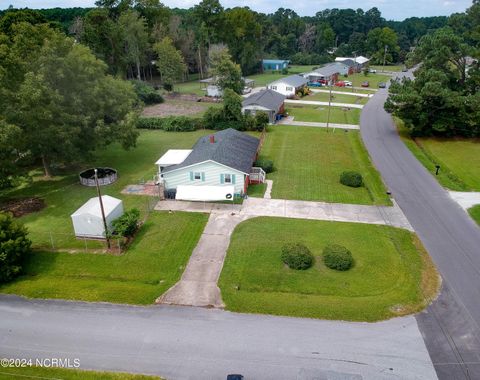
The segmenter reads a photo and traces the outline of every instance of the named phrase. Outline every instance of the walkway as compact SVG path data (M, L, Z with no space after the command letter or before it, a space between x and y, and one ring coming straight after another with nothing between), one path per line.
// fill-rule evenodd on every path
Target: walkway
M267 199L271 199L271 193L273 185L273 180L266 179L265 181L267 186L264 194L264 198Z
M434 261L443 278L443 287L439 298L424 312L416 316L440 379L480 379L480 229L475 223L451 198L448 193L412 154L401 140L391 117L383 110L388 91L382 90L366 104L361 116L361 134L374 164L380 172L386 183Z
M384 379L427 380L435 379L435 373L414 317L410 316L374 323L356 323L233 313L220 310L160 305L144 307L121 305L62 301L28 300L18 297L0 295L0 358L46 358L79 359L82 369L122 371L158 375L171 380L201 379L224 380L229 373L240 373L250 380L311 379L374 380Z
M332 94L349 95L359 97L365 97L369 98L373 96L375 94L371 93L373 94L356 93L354 92L338 91L332 90L331 92ZM328 90L316 89L310 88L310 91L314 93L330 93L330 91Z
M280 120L277 124L284 125L301 126L308 127L327 128L327 123L319 122L314 122L294 121L294 117L290 116ZM343 124L329 123L329 128L336 129L336 128L340 129L359 130L361 126L352 124Z
M217 283L221 272L231 236L236 226L243 221L254 217L263 216L364 223L388 225L413 230L396 203L393 207L340 204L260 198L250 197L244 201L243 205L227 205L223 204L175 201L160 201L154 209L159 210L198 212L210 212L210 217L203 233L189 260L181 279L163 295L157 299L157 303L223 308L224 306Z
M480 192L461 192L449 191L449 194L451 198L461 206L464 210L469 210L467 209L471 208L476 205L480 205Z
M327 106L331 105L331 106L335 107L354 108L359 109L363 109L364 105L357 104L343 103L337 103L331 102L333 103L329 104L329 102L316 101L300 100L299 100L286 99L284 103L295 104L312 105L323 106Z

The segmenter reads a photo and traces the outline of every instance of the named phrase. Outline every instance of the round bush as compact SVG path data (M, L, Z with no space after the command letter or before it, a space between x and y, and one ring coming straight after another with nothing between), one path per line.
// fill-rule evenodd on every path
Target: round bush
M282 247L282 254L281 256L282 260L289 268L297 270L305 270L311 267L313 263L314 258L309 249L304 245L300 243L295 243L293 244L287 244Z
M323 260L325 265L329 268L335 270L342 271L346 271L350 269L353 265L353 258L351 252L345 247L338 245L334 244L326 247L323 252Z
M274 167L273 161L265 159L262 159L255 161L254 166L262 168L267 174L273 172L273 165Z
M340 183L346 186L357 188L362 186L363 183L363 179L361 174L357 172L353 171L346 171L341 174L340 179Z

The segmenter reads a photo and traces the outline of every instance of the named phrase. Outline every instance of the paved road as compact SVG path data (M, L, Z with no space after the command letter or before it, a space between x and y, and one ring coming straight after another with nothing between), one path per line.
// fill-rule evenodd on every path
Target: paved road
M139 372L162 375L169 379L224 380L227 373L242 372L247 380L292 379L302 380L327 379L357 380L394 379L435 379L435 372L414 317L407 317L379 323L350 323L230 313L221 310L170 306L139 307L103 304L35 300L30 301L10 296L0 296L0 357L45 358L57 357L79 359L82 368Z
M361 134L374 163L381 173L387 185L435 262L443 278L444 284L440 298L427 311L418 315L417 319L438 374L441 379L480 379L480 229L417 160L404 145L397 134L391 118L382 108L387 96L386 90L380 90L369 102L363 110L361 117Z

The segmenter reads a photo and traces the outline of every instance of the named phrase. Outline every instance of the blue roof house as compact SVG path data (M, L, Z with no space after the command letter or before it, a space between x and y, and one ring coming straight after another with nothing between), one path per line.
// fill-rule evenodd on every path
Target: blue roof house
M266 59L262 60L262 65L263 71L280 71L284 69L287 69L290 62L289 60L273 59Z

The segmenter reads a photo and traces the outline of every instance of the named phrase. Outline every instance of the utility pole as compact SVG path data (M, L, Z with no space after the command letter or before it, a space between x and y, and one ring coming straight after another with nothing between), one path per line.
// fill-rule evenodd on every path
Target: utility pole
M388 45L385 45L384 51L384 55L383 64L382 73L386 72L385 71L386 57L386 56L388 48Z
M331 106L332 94L332 84L330 80L329 82L329 102L327 114L327 132L329 131L330 115Z
M95 167L94 171L94 175L97 192L97 193L99 200L104 227L106 240L107 244L107 248L109 249L111 248L109 235L108 226L106 220L103 202L102 198L98 181L98 177L97 170Z

